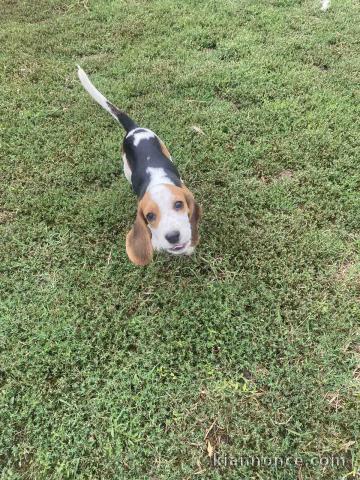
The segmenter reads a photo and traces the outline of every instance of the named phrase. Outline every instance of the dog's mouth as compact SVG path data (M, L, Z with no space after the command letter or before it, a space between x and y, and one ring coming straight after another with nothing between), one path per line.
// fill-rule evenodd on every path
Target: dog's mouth
M183 250L187 247L189 242L185 242L187 243L178 244L173 247L168 249L168 251L173 252L177 252L177 253L182 251Z

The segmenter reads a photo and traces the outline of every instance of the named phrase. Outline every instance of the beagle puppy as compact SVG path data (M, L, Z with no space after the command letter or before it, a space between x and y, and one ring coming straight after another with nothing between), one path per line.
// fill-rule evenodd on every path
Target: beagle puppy
M157 135L149 129L139 127L131 118L108 101L93 85L84 71L78 65L78 76L83 86L94 100L106 110L122 125L126 132L122 146L122 154L124 173L138 198L137 213L135 223L126 238L126 251L129 258L135 265L146 265L152 260L153 250L164 250L175 255L191 255L199 241L198 226L201 213L199 205L195 202L193 194L185 186L176 167L173 163L169 152L165 145Z

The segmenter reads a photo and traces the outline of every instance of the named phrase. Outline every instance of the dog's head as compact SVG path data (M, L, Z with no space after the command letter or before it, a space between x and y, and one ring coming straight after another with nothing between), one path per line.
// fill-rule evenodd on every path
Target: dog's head
M126 250L129 258L135 265L146 265L152 260L153 250L165 250L172 254L178 255L189 253L199 241L198 224L200 219L201 211L192 194L184 185L178 187L174 185L162 184L153 187L144 194L138 205L136 220L126 239Z

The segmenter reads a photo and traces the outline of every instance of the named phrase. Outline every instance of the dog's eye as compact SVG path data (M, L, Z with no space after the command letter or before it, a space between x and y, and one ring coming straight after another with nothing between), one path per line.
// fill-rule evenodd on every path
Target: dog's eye
M174 205L175 210L181 210L183 208L184 204L182 201L176 201Z
M146 213L146 218L148 222L152 222L156 219L156 215L154 213L150 212L147 215Z

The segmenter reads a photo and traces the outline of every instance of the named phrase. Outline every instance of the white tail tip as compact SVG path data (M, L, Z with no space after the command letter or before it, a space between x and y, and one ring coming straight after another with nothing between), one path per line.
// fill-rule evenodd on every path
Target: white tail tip
M106 98L92 83L83 69L77 64L78 70L77 72L79 80L85 89L96 102L112 115L115 120L119 121L118 119L111 110L108 104L108 100Z

